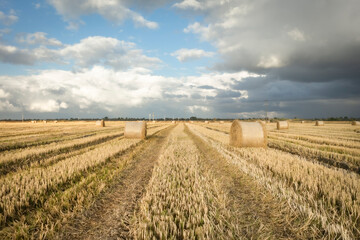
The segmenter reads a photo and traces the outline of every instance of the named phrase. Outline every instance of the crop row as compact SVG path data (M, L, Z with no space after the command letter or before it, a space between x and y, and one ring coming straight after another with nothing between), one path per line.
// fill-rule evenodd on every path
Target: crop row
M273 149L233 148L228 145L228 138L227 134L209 129L196 125L190 125L190 129L214 147L232 164L255 179L270 190L276 196L286 199L291 207L308 217L309 221L316 225L320 236L326 236L329 238L355 239L360 237L359 226L360 228L360 178L358 174L344 171L340 169L326 167L320 164L314 163L301 157L297 156Z

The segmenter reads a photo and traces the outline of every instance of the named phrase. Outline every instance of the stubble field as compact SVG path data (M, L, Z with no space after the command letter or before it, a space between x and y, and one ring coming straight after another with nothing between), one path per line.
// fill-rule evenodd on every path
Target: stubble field
M268 148L237 148L229 146L229 132L231 123L210 122L178 123L162 122L148 123L148 137L144 140L123 138L125 122L106 121L106 128L97 127L94 122L22 123L0 122L0 239L28 238L33 239L338 239L360 239L360 127L344 123L326 123L318 128L312 123L290 123L290 130L276 130L276 123L268 123Z

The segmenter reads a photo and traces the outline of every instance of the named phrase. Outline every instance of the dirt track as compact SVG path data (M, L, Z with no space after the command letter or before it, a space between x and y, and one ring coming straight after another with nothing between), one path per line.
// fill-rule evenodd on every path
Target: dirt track
M167 138L168 134L172 128L160 132L150 137L142 144L137 148L135 148L132 152L120 157L119 161L122 159L130 159L129 164L116 181L89 209L81 214L64 227L58 237L60 239L129 239L129 223L136 207L136 204L143 194L145 187L151 176L152 170L155 163Z

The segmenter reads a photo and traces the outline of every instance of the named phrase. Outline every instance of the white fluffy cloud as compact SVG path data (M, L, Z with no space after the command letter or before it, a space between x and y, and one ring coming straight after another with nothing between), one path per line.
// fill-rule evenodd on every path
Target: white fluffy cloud
M131 10L128 5L132 5L129 2L125 1L109 0L105 1L93 0L79 0L75 1L71 0L47 0L53 6L54 6L58 13L65 17L65 18L69 23L72 28L77 28L78 24L73 22L78 20L82 15L87 15L95 13L99 14L105 18L115 23L120 24L125 20L128 19L132 20L136 26L142 27L146 27L152 29L158 28L158 23L147 20L137 12Z
M203 112L208 112L209 110L209 108L205 106L193 105L192 106L188 106L189 111L192 113L196 113L197 111L198 110L199 110Z
M17 23L18 17L17 18L16 14L14 10L10 10L9 14L3 13L5 12L0 11L0 22L3 24L8 26L14 24L16 21Z
M29 112L37 113L74 111L90 112L93 116L99 110L110 112L115 112L120 109L129 109L144 106L158 101L165 102L171 102L179 104L185 112L194 113L198 111L211 114L211 102L214 98L235 100L239 100L247 97L245 91L231 89L233 85L248 77L259 76L245 72L233 73L213 73L196 76L176 78L159 76L140 68L136 68L126 71L118 71L100 66L75 72L60 70L46 70L30 76L0 76L0 83L3 87L0 92L3 112L24 109ZM236 94L235 98L231 94Z
M75 62L75 67L88 68L96 64L101 64L106 66L110 66L116 69L143 68L147 68L154 67L162 62L160 59L146 56L141 49L137 49L135 44L131 42L120 41L120 40L113 38L97 36L94 36L83 39L78 43L71 45L61 45L61 47L56 49L50 49L44 46L42 46L32 49L21 49L17 47L9 45L4 45L0 43L0 61L8 63L30 65L40 62L70 63ZM34 34L38 37L25 38L24 41L30 40L27 43L38 44L61 44L58 40L54 39L41 38L40 36L46 36L42 34Z
M48 99L50 100L41 101L37 101L33 102L29 105L27 107L29 111L38 112L57 112L62 108L67 108L67 104L64 102L59 102L52 99Z
M52 46L62 46L62 43L58 40L54 38L48 38L46 37L47 33L41 32L34 32L36 33L21 34L16 37L17 41L21 43L24 43L32 45L42 45L47 46L45 45Z
M184 62L199 59L205 57L210 57L214 56L215 53L213 52L208 52L201 49L190 49L182 48L172 53L171 55L176 57L180 62Z

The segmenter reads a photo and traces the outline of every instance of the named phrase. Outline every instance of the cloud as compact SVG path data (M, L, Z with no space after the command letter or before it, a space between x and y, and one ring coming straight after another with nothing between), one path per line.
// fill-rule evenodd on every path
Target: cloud
M156 109L170 108L173 114L179 111L191 113L198 110L205 114L211 115L211 105L218 98L239 101L239 96L243 96L243 90L231 90L231 86L241 82L243 78L253 76L253 74L244 72L227 74L219 73L204 74L200 76L196 76L176 78L159 76L140 68L122 71L106 68L102 66L95 66L89 69L83 69L79 71L47 70L28 76L1 76L0 81L2 101L6 101L13 106L35 114L50 113L54 114L67 112L80 113L84 116L110 112L115 113L123 111L131 112L131 109L141 109L140 113L144 114L146 107L156 106ZM204 88L204 83L209 84ZM209 78L213 79L207 82Z
M33 65L40 62L52 62L62 64L70 64L74 63L74 67L87 68L100 64L118 69L141 68L152 68L157 66L161 61L160 59L146 56L141 49L137 49L135 44L131 42L120 41L120 40L113 38L97 36L90 37L83 39L78 43L71 45L59 45L62 43L54 38L49 39L45 37L47 34L39 33L34 33L19 39L30 44L56 45L61 48L54 49L50 49L44 46L32 49L20 49L14 46L0 44L0 61L7 63L29 65Z
M213 52L208 52L201 49L190 49L182 48L172 53L171 56L175 56L180 62L184 62L199 59L205 57L210 57L214 56L215 53Z
M286 2L278 0L271 1L229 0L225 1L205 0L190 1L186 0L174 5L180 10L191 14L200 15L203 20L191 23L184 29L184 33L192 33L198 36L201 41L208 41L216 47L223 61L217 63L213 68L222 71L239 71L243 70L270 75L277 79L296 81L311 81L315 82L322 81L327 82L344 78L360 79L360 72L354 65L360 66L360 43L359 39L360 33L360 15L356 13L360 5L359 1L351 0L342 2L336 1L326 2L300 1L292 0Z
M132 20L136 26L142 27L146 27L152 29L158 28L158 23L147 20L142 16L138 13L131 10L130 7L132 5L131 1L121 1L111 0L107 1L89 0L80 0L76 1L68 0L47 0L56 10L60 15L64 16L65 20L69 22L69 28L76 28L79 26L76 22L81 16L86 15L92 14L96 13L102 16L108 20L113 22L117 24L120 24L127 19ZM163 1L158 1L157 1L159 5Z
M4 45L0 43L0 61L6 63L17 64L30 65L35 64L33 63L37 61L35 54L27 50L19 49L17 47L8 45Z
M293 29L292 30L288 32L288 34L293 40L302 42L306 40L306 38L303 32L302 33L299 29L295 28Z
M184 0L184 1L180 3L176 3L172 6L180 9L189 9L198 10L203 9L204 6L199 2L195 0Z
M191 113L194 113L198 111L196 110L199 110L203 112L208 112L209 110L209 108L205 106L191 105L193 106L188 106L188 110L189 109Z
M9 14L8 15L1 11L0 12L0 20L1 24L8 26L13 24L18 21L18 17L17 17L15 12L14 10L10 10Z
M60 103L52 99L44 101L39 101L33 102L28 106L28 110L30 111L37 112L58 112L61 108L65 108L66 109L68 105L66 104L68 103L62 102Z
M41 32L34 32L36 33L20 34L18 35L16 39L18 42L33 45L55 46L62 46L62 43L58 40L54 38L48 38L46 37L47 33Z

